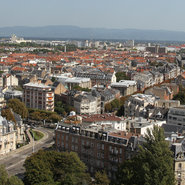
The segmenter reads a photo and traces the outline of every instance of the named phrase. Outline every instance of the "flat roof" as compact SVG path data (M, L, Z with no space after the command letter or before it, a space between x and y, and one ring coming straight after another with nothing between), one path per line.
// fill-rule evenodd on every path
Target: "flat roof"
M51 88L51 87L46 85L42 83L26 83L28 84L24 84L24 86L29 87L43 88Z

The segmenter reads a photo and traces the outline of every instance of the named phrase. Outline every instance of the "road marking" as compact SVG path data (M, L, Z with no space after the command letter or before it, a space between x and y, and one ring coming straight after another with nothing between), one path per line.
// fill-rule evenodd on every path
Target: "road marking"
M11 168L16 166L21 163L25 161L25 159L24 159L22 160L21 160L18 162L6 168L7 170L11 169Z

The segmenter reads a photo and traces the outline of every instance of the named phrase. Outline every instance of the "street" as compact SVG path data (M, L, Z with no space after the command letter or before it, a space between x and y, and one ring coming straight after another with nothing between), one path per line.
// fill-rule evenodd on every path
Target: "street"
M5 166L6 168L10 176L11 175L16 175L20 177L21 177L25 170L23 166L25 159L33 153L33 143L32 143L27 146L21 149L21 148L17 150L11 152L11 154L9 154L0 158L0 164L6 165ZM40 149L44 149L49 147L53 145L54 143L53 137L54 135L54 130L42 128L41 128L36 129L41 131L46 134L45 135L40 141L34 141L34 152L36 152Z

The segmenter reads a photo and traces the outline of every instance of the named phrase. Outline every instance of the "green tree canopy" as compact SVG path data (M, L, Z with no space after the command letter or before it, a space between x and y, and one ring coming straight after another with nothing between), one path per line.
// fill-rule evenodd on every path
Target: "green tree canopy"
M130 80L130 79L126 74L125 72L118 72L114 75L116 75L117 81L118 82L121 80Z
M107 176L106 172L104 170L103 172L97 171L95 174L95 180L93 184L94 185L109 185L110 183L110 181L108 177Z
M178 94L175 95L173 99L175 100L179 100L181 104L185 105L185 90L180 91Z
M10 99L8 102L8 106L10 109L11 107L13 111L18 114L21 115L22 118L26 118L28 115L28 111L24 103L22 102L18 99Z
M15 117L14 116L10 108L4 108L6 109L2 109L1 114L1 115L7 119L7 120L12 121L15 123L16 123Z
M70 152L71 153L64 152L50 151L46 151L40 150L40 151L27 158L24 164L25 170L26 168L25 177L25 184L29 185L46 184L59 184L72 185L81 184L85 183L89 185L90 179L89 175L86 172L86 168L85 164L81 161L80 160L76 153Z
M15 176L13 176L9 177L7 172L5 168L5 166L1 165L0 168L0 185L23 185L23 184L22 180Z
M145 136L146 142L141 148L141 145L138 153L133 159L129 160L127 160L123 163L118 171L117 180L117 184L122 185L120 184L129 185L175 185L175 180L173 168L173 161L172 154L168 146L168 144L165 140L164 133L163 129L158 127L159 126L154 126L153 130L148 130L147 133L146 138Z

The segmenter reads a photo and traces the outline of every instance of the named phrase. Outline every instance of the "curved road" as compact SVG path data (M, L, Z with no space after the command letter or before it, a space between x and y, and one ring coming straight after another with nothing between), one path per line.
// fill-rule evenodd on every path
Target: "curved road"
M10 176L11 175L16 175L20 177L22 176L25 171L24 167L23 166L25 159L33 153L33 149L35 153L37 151L40 149L44 149L49 147L53 145L54 143L53 137L54 135L54 130L43 128L39 128L35 130L39 130L45 134L45 135L41 140L37 141L34 142L34 144L32 143L29 144L16 150L11 152L5 156L0 157L0 164L6 165L5 166Z

